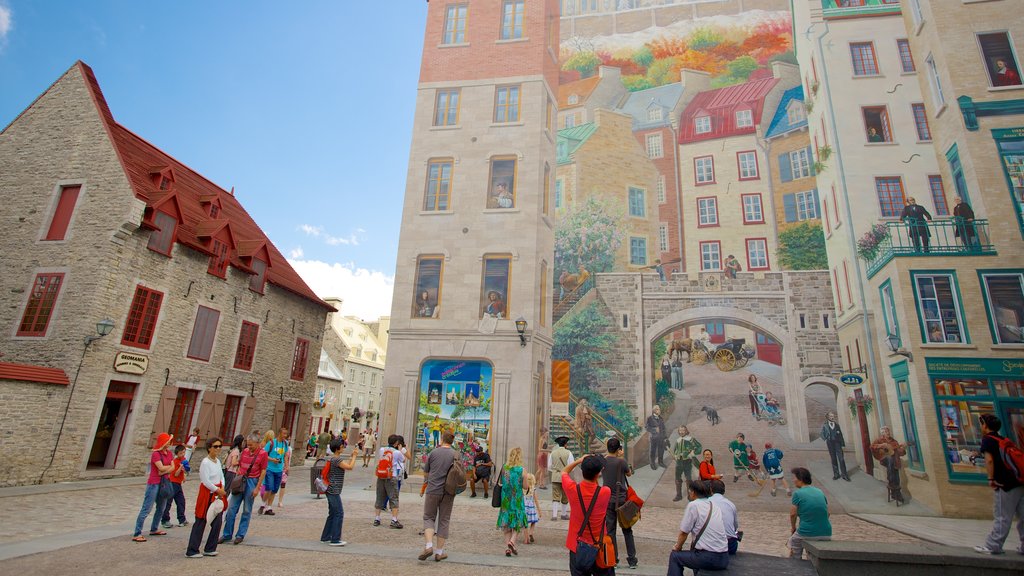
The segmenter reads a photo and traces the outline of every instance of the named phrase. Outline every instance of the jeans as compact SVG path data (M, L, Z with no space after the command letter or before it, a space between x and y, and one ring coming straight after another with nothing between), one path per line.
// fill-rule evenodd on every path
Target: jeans
M144 496L143 503L136 521L134 536L141 535L145 519L156 504L156 507L150 529L150 533L159 530L159 524L162 511L169 501L168 500L158 499L159 484L147 484Z
M165 524L170 522L170 512L172 501L175 504L178 523L182 524L186 522L186 502L181 483L172 483L174 493L172 498L168 500L162 512L162 520Z
M618 526L616 508L617 504L610 504L606 516L606 532L612 539L615 551L616 564L618 564L619 556L619 551L616 533ZM623 538L626 548L628 565L632 566L638 563L636 555L636 548L634 540L632 527L628 528L622 528Z
M569 553L569 570L571 576L614 576L615 572L614 568L603 569L597 567L595 563L591 570L585 572L578 570L575 566L575 559L576 553L571 551Z
M232 494L229 501L229 505L224 522L224 527L222 536L225 540L232 538L236 516L240 507L244 506L237 532L237 537L241 538L245 537L250 520L252 511L253 503L258 486L258 478L251 477L246 479L244 494L238 495Z
M340 494L335 494L327 493L326 497L328 505L328 515L320 538L321 542L329 542L336 543L341 541L342 527L344 516L344 512Z
M728 566L729 560L727 552L716 553L703 550L685 550L683 551L672 551L669 560L667 576L682 576L684 567L691 568L696 576L701 569L714 570L725 570Z
M1024 486L1019 486L1009 491L998 489L994 491L993 517L994 516L992 529L985 542L986 546L991 550L996 551L1001 550L1011 528L1015 513L1019 517L1018 524L1018 532L1021 542L1019 550L1024 554Z
M202 518L196 517L193 524L186 553L189 554L195 554L199 553L199 547L202 542L203 536L207 523L207 518ZM223 519L223 511L214 518L210 524L210 531L203 551L207 553L215 552L218 545L218 539Z

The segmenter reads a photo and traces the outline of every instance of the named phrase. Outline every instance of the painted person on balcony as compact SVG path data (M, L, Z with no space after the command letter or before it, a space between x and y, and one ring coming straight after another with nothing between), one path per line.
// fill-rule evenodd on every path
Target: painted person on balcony
M955 196L955 205L953 211L953 219L956 227L955 236L959 238L963 246L969 249L977 245L975 240L976 232L974 223L975 215L972 208L959 196Z
M910 197L906 199L906 204L900 216L900 220L907 224L908 230L908 234L914 246L914 252L921 252L923 246L923 252L929 252L930 232L926 221L932 220L932 216L924 207L917 204L914 197Z
M734 279L737 277L737 273L742 271L742 268L739 262L734 255L730 254L727 257L724 263L725 273L730 279Z
M652 414L646 419L645 428L649 435L650 447L650 464L652 469L656 470L660 466L665 469L664 459L667 437L666 429L664 420L661 415L661 410L659 405L655 404L652 410Z
M692 473L694 465L700 466L700 460L697 455L703 450L700 442L692 437L688 429L684 424L678 427L678 437L673 446L673 456L675 460L675 481L676 493L673 501L677 502L683 499L682 489L684 475L687 482L692 481Z

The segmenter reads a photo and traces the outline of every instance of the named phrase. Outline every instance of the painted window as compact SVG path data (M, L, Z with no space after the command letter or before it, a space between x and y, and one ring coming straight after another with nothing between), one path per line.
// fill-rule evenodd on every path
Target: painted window
M177 218L160 210L154 213L153 222L157 229L151 233L148 245L149 249L165 255L169 256L171 252L171 248L174 241L177 223Z
M248 371L252 369L255 351L259 330L259 325L248 321L243 321L238 340L234 362L234 368Z
M267 263L259 258L254 258L252 261L250 266L255 273L249 277L249 289L254 292L261 294L264 294L266 278Z
M1010 129L1005 134L1001 131L996 141L1003 167L1004 175L1009 185L1009 192L1014 206L1020 228L1024 232L1024 141L1016 130ZM960 193L961 199L968 200L966 195ZM963 178L962 167L958 172L961 179ZM959 168L959 157L957 156L957 165Z
M523 38L524 0L504 0L502 6L502 16L501 39L506 40Z
M1024 343L1024 273L1019 272L1007 273L989 273L979 271L984 289L986 306L994 342L998 344L1011 344Z
M886 142L892 142L893 138L887 108L884 106L862 107L867 142L871 143Z
M125 345L146 349L150 349L164 294L158 291L138 285L131 303L128 316L126 320L121 343Z
M787 114L788 123L792 126L797 124L806 120L806 112L802 102L795 101L788 107Z
M1021 86L1020 70L1008 32L1003 31L976 35L980 47L985 66L989 76L990 85L994 87L1015 86Z
M648 157L653 159L662 158L664 154L663 149L663 137L661 133L647 134L645 138L646 144L646 149Z
M833 277L833 285L835 288L835 295L836 309L839 315L843 315L844 311L841 290L838 274L838 267L833 267L832 271Z
M412 305L411 315L415 318L438 318L441 300L441 289L443 273L443 256L420 256L417 260L414 299Z
M567 104L570 105L575 105L579 103L579 95L577 94L570 94L567 98Z
M647 265L647 239L643 237L630 237L630 265L639 266L643 266Z
M718 226L717 198L713 197L697 198L699 219L698 226Z
M832 202L833 210L833 215L835 219L835 227L837 228L841 225L841 221L839 209L839 204L837 198L837 194L836 189L834 184L831 189Z
M904 198L903 185L901 177L875 177L875 186L882 217L887 218L897 218L902 212L904 205Z
M46 234L42 240L51 241L64 240L82 187L80 185L61 187L58 196L56 205Z
M714 168L714 161L713 156L706 156L704 157L699 157L694 159L695 171L696 184L712 183L715 181Z
M930 127L928 121L925 107L923 103L915 103L911 105L918 138L919 141L931 141L932 137L930 131Z
M511 255L489 255L484 257L483 268L483 277L480 306L480 317L491 317L501 319L509 317L509 295L511 264Z
M891 280L886 280L879 288L882 307L883 318L886 330L887 336L891 334L898 337L901 335Z
M746 245L748 270L765 270L769 268L767 253L766 239L761 238L755 239L746 239Z
M909 42L907 39L898 39L896 40L900 60L901 70L904 73L912 73L916 71L916 67L914 61Z
M490 186L487 201L487 209L510 209L516 207L516 175L517 161L515 157L497 157L491 159L490 168Z
M549 164L545 162L544 171L544 178L542 202L542 214L546 216L549 212L551 179L551 172Z
M452 159L431 159L428 164L427 178L423 210L428 211L445 211L449 209L449 202L451 190L451 182L453 163Z
M219 437L222 439L234 438L238 420L242 407L242 397L233 395L226 395L223 414L219 429Z
M309 345L309 340L301 338L297 338L293 354L293 359L290 374L290 380L302 381L305 377Z
M64 273L40 273L35 277L23 315L16 334L17 336L38 337L45 336L64 278Z
M756 179L759 178L758 162L755 151L746 151L737 153L737 157L739 177L742 180Z
M920 0L908 0L911 8L912 19L915 27L919 27L924 22L924 18L922 10L920 3Z
M208 273L221 278L226 278L226 272L229 261L229 244L220 238L214 238L212 242L212 248L213 255L209 258Z
M556 179L555 186L554 207L556 211L560 211L564 205L564 191L563 193L564 181L561 179Z
M944 93L941 80L937 66L933 55L929 54L926 59L926 63L928 70L929 82L936 108L940 108L946 104Z
M576 126L576 116L574 111L565 115L563 124L563 128L570 128Z
M187 358L198 360L209 361L214 343L220 312L210 308L199 305L187 353Z
M494 122L499 123L518 122L520 115L520 85L512 86L500 86L496 88L494 118Z
M435 110L433 126L454 126L458 124L459 114L460 89L449 89L447 90L439 90L436 94Z
M643 188L629 187L628 192L628 207L629 215L633 217L640 217L642 218L646 216L645 191Z
M664 203L667 201L666 194L666 180L664 175L660 175L657 182L657 187L656 191L657 195L657 199L659 203Z
M791 171L792 179L797 179L811 176L811 169L810 154L808 149L804 148L789 153L789 160Z
M468 4L456 4L447 6L444 25L443 44L461 44L466 42L465 36L468 8Z
M764 223L764 219L762 207L762 199L761 194L742 194L743 216L743 220L745 224L758 223Z
M896 384L901 422L903 428L909 468L919 471L924 471L924 464L918 439L916 420L910 388L906 373L898 377L894 374ZM895 371L895 367L891 368Z
M849 272L848 260L843 258L844 281L847 293L847 301L848 307L852 309L854 306L851 287ZM860 357L859 340L857 343L858 365L862 364Z
M799 192L794 194L796 204L797 216L798 221L818 218L817 197L816 191Z
M721 251L720 242L716 241L700 242L701 262L701 270L721 270Z
M664 113L663 109L659 107L648 109L647 114L647 120L651 122L662 121Z
M669 248L668 235L668 225L663 223L659 225L659 250L662 252L667 252Z
M954 183L956 194L967 202L969 199L967 185L959 155L957 145L954 143L946 153L947 160L950 168Z
M950 214L944 190L942 179L940 175L929 175L928 177L930 190L932 198L936 216L949 216Z
M741 110L736 112L735 116L736 128L747 128L753 126L753 115L751 110Z
M198 390L179 388L177 394L171 416L171 423L168 431L175 438L179 439L188 437L192 428L191 424L195 413L199 392Z
M959 292L954 274L950 273L929 274L911 271L911 275L914 281L915 295L923 330L922 339L924 343L968 343L963 317L961 312Z
M709 116L701 116L695 118L694 122L696 134L703 134L711 132L711 120Z
M549 100L546 107L546 111L545 126L548 131L553 133L556 120L557 112L555 105Z
M853 71L855 76L863 76L878 75L879 73L873 42L864 42L862 43L851 43L850 48L853 66Z

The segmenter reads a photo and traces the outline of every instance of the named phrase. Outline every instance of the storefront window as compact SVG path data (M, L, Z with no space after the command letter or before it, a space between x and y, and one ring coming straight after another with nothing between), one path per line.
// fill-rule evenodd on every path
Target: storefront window
M1020 228L1024 231L1024 137L1024 129L1019 128L993 130L993 134L997 142L998 149L1001 157L1010 192Z
M987 381L981 380L955 380L937 379L934 382L936 396L989 396L991 393Z
M910 468L919 471L924 471L924 466L917 434L917 425L912 401L910 388L906 379L906 362L902 366L903 378L897 380L897 395L899 403L901 422L904 430L908 461Z
M982 281L993 337L994 343L1024 343L1024 273L986 273L979 271Z
M992 402L949 400L939 400L938 404L944 435L946 459L953 474L985 474L984 457L978 454L982 437L979 421L981 414L994 414L994 406Z
M1024 381L1020 380L1006 380L1004 381L994 381L993 383L997 396L1006 397L1020 398L1024 397Z

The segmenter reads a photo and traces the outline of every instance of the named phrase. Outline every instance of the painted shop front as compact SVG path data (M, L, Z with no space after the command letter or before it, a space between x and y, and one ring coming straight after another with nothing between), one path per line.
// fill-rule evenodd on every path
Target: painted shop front
M480 445L486 450L490 450L491 415L493 384L493 367L489 362L477 360L447 359L428 359L422 364L419 382L419 400L414 448L417 458L417 466L421 465L430 451L441 443L442 432L449 431L455 435L455 447L468 455L473 445Z

